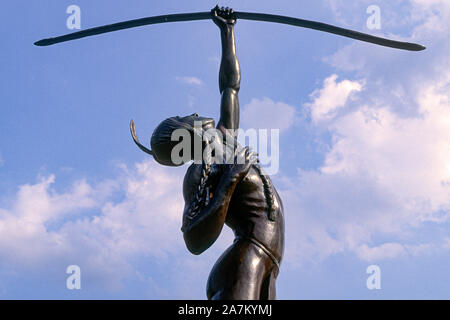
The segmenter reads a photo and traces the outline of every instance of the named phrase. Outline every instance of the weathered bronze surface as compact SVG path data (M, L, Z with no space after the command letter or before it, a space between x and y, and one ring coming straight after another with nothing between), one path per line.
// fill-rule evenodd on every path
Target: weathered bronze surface
M184 238L190 251L199 253L208 248L218 236L225 222L235 233L234 243L223 253L214 266L208 279L207 292L208 299L275 299L276 295L275 283L278 275L284 247L284 214L281 200L269 177L263 174L258 164L251 161L244 165L237 164L220 166L214 184L211 189L214 196L209 206L204 208L191 222L186 216L195 192L196 180L201 179L202 169L197 165L192 165L188 170L183 188L186 203L183 224ZM232 10L224 10L214 9L213 20L220 29L222 44L222 57L219 78L219 86L221 94L221 114L217 129L237 129L239 125L239 109L238 92L240 88L240 69L235 47L234 28L235 21L232 17ZM206 219L200 217L205 214ZM205 234L203 230L210 230Z
M204 161L200 164L190 164L184 179L183 190L185 204L182 227L185 242L189 251L197 255L208 249L218 238L225 224L234 231L235 239L233 243L220 257L215 264L208 279L207 290L207 299L275 299L276 295L275 285L284 250L284 215L282 202L269 177L264 174L258 162L257 155L248 148L240 148L236 157L242 156L246 159L244 163L216 164ZM426 48L418 44L390 40L318 22L276 15L241 12L235 12L231 9L216 7L209 12L189 13L167 15L138 19L89 29L57 37L40 40L34 45L45 46L108 32L158 23L212 19L220 30L222 49L222 56L219 74L219 87L221 95L220 110L220 118L216 128L226 136L229 130L239 129L239 105L238 94L240 87L240 66L236 55L234 27L237 18L242 19L275 22L314 29L381 45L405 50L418 51ZM131 121L131 131L133 139L140 149L151 155L161 164L170 166L181 165L172 161L171 154L174 143L171 139L171 133L182 128L195 135L194 124L196 120L201 122L203 131L214 127L215 123L213 119L192 114L184 117L173 117L165 120L154 130L151 141L151 150L141 144L137 137L133 121Z
M182 229L187 248L194 254L200 254L209 248L219 236L225 223L234 231L235 239L233 243L221 256L215 264L208 279L207 290L207 299L275 299L275 284L284 249L284 222L282 202L269 177L265 175L257 162L257 155L248 148L243 148L240 152L246 159L245 163L221 164L190 164L184 179L183 190L185 204ZM220 30L222 46L222 56L219 77L219 87L221 95L220 118L216 128L226 135L229 130L239 129L239 104L238 95L241 77L239 64L236 54L234 28L235 21L232 9L220 9L216 7L212 12L213 20ZM175 117L164 120L154 131L151 141L152 151L145 148L138 142L132 122L132 134L135 141L143 150L152 154L159 163L171 166L170 154L173 144L170 140L170 133L180 128L194 132L194 121L201 121L203 130L214 126L214 120L193 114L185 117Z

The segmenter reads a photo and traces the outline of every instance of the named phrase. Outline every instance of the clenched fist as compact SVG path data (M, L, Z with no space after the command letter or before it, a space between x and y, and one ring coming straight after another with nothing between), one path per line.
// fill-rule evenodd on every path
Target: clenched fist
M233 9L226 7L227 8L221 7L220 9L218 5L216 7L211 10L212 18L215 24L220 28L224 28L228 25L233 25L236 23L236 19L234 17L234 13Z

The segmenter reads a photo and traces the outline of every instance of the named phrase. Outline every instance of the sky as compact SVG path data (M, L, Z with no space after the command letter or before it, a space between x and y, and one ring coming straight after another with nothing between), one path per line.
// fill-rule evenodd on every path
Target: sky
M180 229L183 206L181 188L186 166L171 168L161 166L135 146L129 134L129 120L134 119L141 141L148 145L152 130L166 117L196 113L219 119L218 71L221 51L219 29L210 21L162 24L122 31L46 47L32 46L36 40L68 33L66 8L72 4L81 7L81 29L137 18L172 13L209 11L217 1L31 1L2 1L0 16L2 45L0 65L0 299L205 299L207 276L217 258L233 242L232 232L226 227L214 246L197 257L187 251ZM450 2L446 0L388 0L246 1L219 3L239 11L271 13L319 21L380 36L423 44L428 48L421 52L400 51L316 31L283 25L239 20L235 26L237 51L242 71L240 98L242 128L279 128L279 171L271 177L284 202L286 223L285 250L277 285L278 299L450 299L450 49ZM68 290L66 267L77 264L81 271L81 290ZM368 266L379 266L381 289L367 289ZM379 6L381 29L367 28L368 6Z

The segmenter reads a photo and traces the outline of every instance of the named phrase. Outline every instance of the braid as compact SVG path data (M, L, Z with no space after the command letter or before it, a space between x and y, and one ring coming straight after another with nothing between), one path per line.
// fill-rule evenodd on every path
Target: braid
M208 205L210 196L209 193L209 188L207 184L211 171L211 159L209 158L205 161L204 159L202 162L202 169L200 182L197 189L196 193L190 207L188 215L187 214L188 219L192 220L200 211L204 206ZM213 142L206 140L207 148L211 142Z
M209 201L209 187L206 187L209 176L211 172L211 164L203 162L202 165L202 170L200 182L198 188L191 205L188 216L189 219L193 219L203 207L207 205Z
M207 185L211 172L211 161L202 161L202 169L200 182L193 200L191 204L187 218L191 220L199 213L201 209L208 205L210 196L209 193L209 188ZM277 208L274 196L273 187L270 181L263 172L261 167L258 165L254 165L254 167L258 173L262 181L263 185L264 193L268 207L267 211L267 215L269 220L274 221Z
M269 220L274 221L277 208L275 202L274 196L273 187L271 183L263 172L261 167L258 165L254 165L254 167L257 171L263 183L263 187L266 200L267 201L268 209L267 215Z

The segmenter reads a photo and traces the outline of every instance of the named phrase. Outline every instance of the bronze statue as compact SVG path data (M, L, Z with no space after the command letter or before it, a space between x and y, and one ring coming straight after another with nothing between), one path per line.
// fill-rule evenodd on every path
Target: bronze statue
M206 163L190 165L184 178L183 189L185 204L182 229L187 248L194 254L200 254L209 248L219 236L225 223L235 232L235 242L223 253L214 266L208 279L207 292L208 299L275 299L275 283L283 253L284 243L284 222L282 202L269 177L265 175L257 161L256 154L247 147L239 150L235 157L245 157L245 162L239 165L236 160L231 164L212 164ZM222 47L222 56L219 77L219 87L221 95L220 117L217 127L225 137L239 127L239 105L238 94L240 87L240 67L236 54L234 30L236 20L232 17L233 9L215 7L212 11L213 22L220 28ZM172 134L176 129L186 129L194 135L194 121L201 121L203 131L214 126L214 120L193 114L185 117L174 117L164 120L155 130L151 139L151 153L158 162L164 165L175 166L170 156L175 143L171 140ZM146 150L138 141L132 123L132 133L135 141L141 149Z
M196 200L197 186L202 183L206 166L193 164L189 167L184 180L183 191L185 202L185 208L183 216L183 229L185 242L189 250L195 254L199 254L208 248L218 237L225 222L235 233L234 243L223 253L214 266L208 279L207 292L208 299L275 299L275 283L283 253L284 243L284 220L281 199L267 176L262 173L259 164L255 163L256 158L245 149L249 156L245 164L219 165L217 172L212 172L207 179L214 183L210 187L212 195L208 206L203 207L192 220L190 209ZM220 130L239 128L239 109L238 92L240 88L240 69L235 47L234 26L236 20L232 18L232 10L215 8L213 12L213 20L220 29L222 44L222 57L219 76L219 85L221 96L220 119L216 127Z
M197 255L208 249L216 241L225 223L234 231L235 237L233 244L219 257L210 274L207 286L207 299L275 299L276 295L275 283L278 275L284 247L284 215L282 202L269 177L265 175L259 163L256 153L233 143L232 152L235 161L217 164L203 158L188 167L183 184L183 192L185 203L182 226L185 243L190 252ZM315 29L385 46L412 51L419 51L426 48L418 44L395 41L377 37L317 22L275 15L243 12L235 12L231 9L216 7L209 12L176 14L138 19L85 30L54 38L44 39L35 43L39 47L118 30L157 23L180 21L212 19L221 31L222 55L219 77L219 87L221 95L220 110L220 119L215 128L225 136L235 135L235 130L239 128L239 105L238 94L240 87L240 67L236 54L234 28L237 19L243 19L276 22ZM171 138L173 133L179 129L185 130L193 137L199 134L194 125L199 122L201 132L214 128L215 123L213 119L192 114L184 117L171 117L160 123L151 136L151 150L142 145L137 138L133 121L131 121L131 133L136 144L144 151L152 155L158 163L169 166L176 166L185 163L173 162L172 151L176 144ZM213 140L207 140L202 145L202 152ZM192 151L190 156L184 161L197 160ZM245 160L239 163L238 158Z

